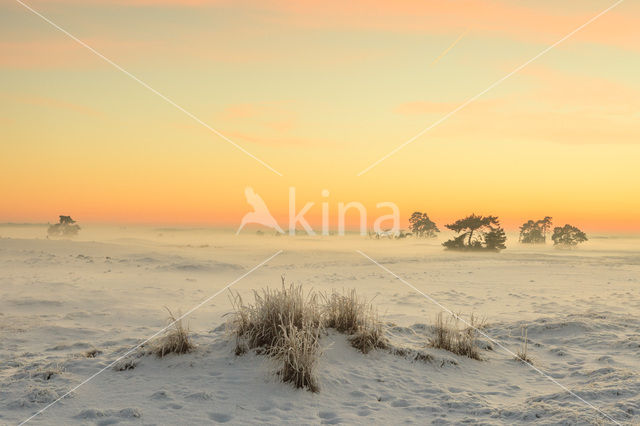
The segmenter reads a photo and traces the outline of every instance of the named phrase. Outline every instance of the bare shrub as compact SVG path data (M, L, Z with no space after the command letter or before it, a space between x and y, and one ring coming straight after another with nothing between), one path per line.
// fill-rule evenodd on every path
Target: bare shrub
M169 315L167 322L172 326L166 330L164 334L151 349L152 353L161 358L171 353L180 354L190 353L195 347L191 340L188 329L183 324L181 318L177 319L168 308L165 307Z
M481 360L479 349L477 342L477 329L484 327L484 321L476 319L473 314L470 316L469 326L461 328L459 325L459 315L450 315L445 319L441 311L436 317L436 321L434 327L435 336L431 339L430 343L432 347L449 351L458 355L465 356L477 360Z
M319 340L320 336L320 328L312 324L303 323L301 328L296 327L292 321L289 321L287 326L281 326L281 333L275 345L269 350L269 354L282 363L281 367L277 372L283 382L292 384L297 388L303 388L316 393L319 389L315 371L320 350Z

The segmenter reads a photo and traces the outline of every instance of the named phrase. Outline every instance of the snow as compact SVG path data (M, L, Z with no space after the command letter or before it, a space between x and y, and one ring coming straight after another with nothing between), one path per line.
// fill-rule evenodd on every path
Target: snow
M280 276L320 291L355 288L377 306L393 346L406 349L404 356L380 350L364 355L350 347L345 336L332 332L322 339L323 352L318 369L320 393L314 394L277 382L270 359L251 353L237 357L224 325L231 307L227 293L221 294L190 315L187 321L198 349L190 354L160 359L135 353L124 358L134 369L109 368L30 421L34 424L193 424L216 423L245 424L350 424L455 423L508 424L534 422L544 424L607 424L611 421L485 338L481 339L483 361L472 360L427 346L435 316L442 309L355 251L360 250L452 311L487 318L487 334L514 352L521 350L521 326L527 325L529 352L535 366L620 423L640 423L640 237L597 235L577 250L565 251L546 246L522 247L512 235L503 253L454 253L443 251L438 240L370 240L365 237L289 237L234 235L232 231L85 226L76 240L45 240L46 227L2 226L0 232L0 424L17 424L46 406L166 325L166 307L185 312L274 254L283 249L282 253L232 286L248 300L253 289L280 285ZM432 355L432 360L413 359L417 353Z

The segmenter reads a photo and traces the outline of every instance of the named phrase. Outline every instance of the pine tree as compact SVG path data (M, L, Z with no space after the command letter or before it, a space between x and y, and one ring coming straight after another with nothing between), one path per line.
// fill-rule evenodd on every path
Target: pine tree
M76 235L80 229L80 226L75 223L77 222L69 216L60 215L58 223L50 225L48 229L48 234L52 236L63 236L68 237Z
M440 232L440 231L434 222L429 219L428 213L414 212L411 216L409 220L411 232L418 237L427 238L436 238L436 233Z
M547 216L544 219L536 221L530 220L523 224L520 228L520 232L519 241L526 244L544 244L546 241L546 234L551 225L551 219L553 218Z
M588 239L585 233L576 227L568 224L563 227L555 227L552 237L555 246L561 248L571 248L576 247L580 243L587 241Z
M460 219L453 223L445 225L448 229L450 229L461 235L449 240L442 244L446 249L453 250L501 250L505 248L506 235L499 222L498 218L494 216L481 216L473 214L465 218Z

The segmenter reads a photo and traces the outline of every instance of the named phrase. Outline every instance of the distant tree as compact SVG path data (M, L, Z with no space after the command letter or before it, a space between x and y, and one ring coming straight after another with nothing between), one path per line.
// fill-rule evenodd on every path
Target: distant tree
M540 220L536 223L539 225L542 230L543 237L545 238L545 242L546 242L546 238L547 232L551 229L552 223L552 217L546 216L545 215L545 219Z
M494 216L481 216L473 214L451 224L447 224L446 227L461 235L449 240L442 244L446 249L453 250L501 250L505 248L506 235L500 225L498 218Z
M519 242L527 244L544 244L546 241L546 235L552 224L552 217L546 216L545 218L537 221L529 220L520 227L520 231Z
M468 236L466 234L462 234L449 240L444 242L443 245L446 249L451 250L463 250L467 248L465 245L465 240Z
M527 222L520 226L519 242L522 242L529 243L529 235L533 230L536 226L534 221L532 220L528 220Z
M415 212L411 215L409 220L411 232L418 237L425 238L436 238L436 233L440 232L437 226L434 222L430 220L427 213Z
M488 250L499 251L507 248L505 244L507 238L505 233L502 228L498 227L493 229L487 233L484 237L485 243L485 248Z
M73 219L69 216L60 215L58 223L50 225L48 229L48 234L52 236L75 236L81 228L76 223Z
M540 221L534 222L533 220L529 220L520 227L520 231L519 242L527 244L536 244L545 243L546 240L541 226Z
M412 235L412 233L410 232L405 232L405 230L400 229L394 237L396 239L403 239L408 237Z
M571 248L576 246L580 243L587 241L588 239L585 233L576 227L568 224L563 227L555 227L552 237L555 246L561 248Z

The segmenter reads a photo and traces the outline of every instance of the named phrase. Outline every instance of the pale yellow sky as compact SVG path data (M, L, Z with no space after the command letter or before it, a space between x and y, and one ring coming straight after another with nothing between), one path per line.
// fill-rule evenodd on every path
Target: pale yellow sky
M640 153L640 36L638 3L626 1L361 177L356 174L607 7L612 1L550 2L384 2L176 1L38 1L30 5L284 174L279 177L13 1L0 5L0 200L0 221L51 221L64 212L84 222L122 222L236 224L248 209L243 188L250 185L263 197L277 218L286 223L288 186L296 186L300 200L317 202L309 217L320 217L321 189L329 189L332 214L340 201L360 201L375 213L375 202L395 201L406 220L413 210L428 211L440 224L470 212L499 215L509 227L546 214L592 229L640 230L640 173L637 163Z

